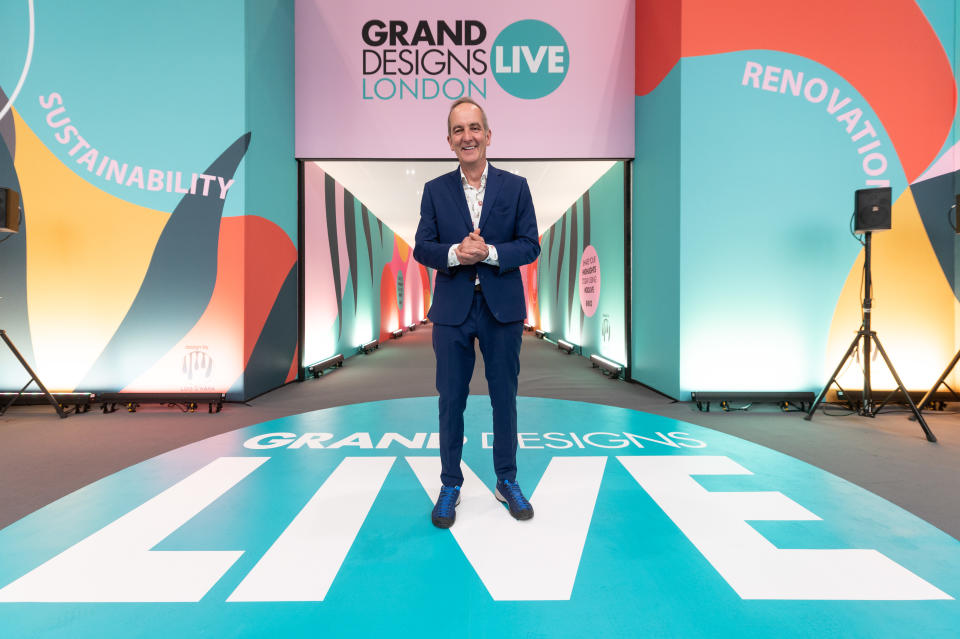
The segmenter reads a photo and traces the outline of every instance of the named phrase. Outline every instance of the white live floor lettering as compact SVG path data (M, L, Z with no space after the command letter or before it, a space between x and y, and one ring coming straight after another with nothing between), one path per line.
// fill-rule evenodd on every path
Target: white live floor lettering
M618 458L631 474L739 595L745 599L870 600L919 600L952 598L876 550L868 549L779 549L752 527L746 521L820 520L816 515L779 492L709 492L693 479L692 475L750 475L750 471L725 456L623 456Z
M222 457L217 459L0 590L0 602L182 602L199 601L241 555L243 551L154 551L150 550L265 462L268 457Z
M394 457L349 457L344 459L230 596L227 601L323 601L364 521L394 462Z
M464 479L456 522L451 529L453 536L494 600L566 600L570 598L602 478L606 457L553 457L540 482L529 498L535 509L533 520L519 522L514 520L486 486L466 464L462 464ZM439 457L406 457L431 500L435 499L441 489Z
M617 457L624 467L742 599L869 600L932 600L953 598L875 549L778 549L747 521L819 521L819 517L779 492L708 492L692 477L700 475L747 475L751 472L726 456L683 455ZM199 602L245 551L160 551L152 549L262 465L268 457L220 457L1 589L0 602ZM531 521L515 522L474 472L465 465L462 499L451 534L495 601L570 600L594 511L607 457L585 457L553 457L530 498L537 514ZM231 594L228 601L324 601L396 459L392 457L345 457ZM412 455L406 459L429 498L414 500L426 510L439 492L440 458Z

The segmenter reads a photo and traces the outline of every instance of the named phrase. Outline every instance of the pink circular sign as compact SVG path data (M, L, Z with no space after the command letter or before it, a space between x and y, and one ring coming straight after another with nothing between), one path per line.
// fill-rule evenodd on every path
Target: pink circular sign
M593 247L588 245L584 250L580 261L579 280L579 286L580 302L582 310L586 316L592 317L597 310L601 281L600 267L597 252Z

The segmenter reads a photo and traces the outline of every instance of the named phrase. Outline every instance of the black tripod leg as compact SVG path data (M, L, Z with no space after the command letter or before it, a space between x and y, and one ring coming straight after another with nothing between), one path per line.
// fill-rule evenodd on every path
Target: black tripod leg
M910 396L894 368L892 363L874 332L873 338L889 370L897 383L898 387L905 397L911 409L916 417L924 432L928 441L933 442L938 441L926 423L922 415Z
M923 408L936 391L943 383L960 359L960 351L959 349L940 377L930 390L926 393L917 406L918 411L923 409Z
M10 350L16 357L24 368L30 375L32 379L37 385L54 407L58 415L62 418L68 417L61 406L43 384L34 372L7 335L5 330L0 330L0 336L6 344Z
M834 372L826 384L820 392L804 419L810 421L819 405L825 397L831 385L835 382L837 377L840 373L844 366L858 344L863 334L862 327L857 333L845 354L836 368Z
M13 394L9 401L4 406L0 411L0 415L6 414L5 413L23 393L33 380L34 379L30 379L17 393Z
M958 393L944 381L941 385L945 386L952 395L954 400L960 400L960 395L956 394ZM946 402L941 402L944 403Z

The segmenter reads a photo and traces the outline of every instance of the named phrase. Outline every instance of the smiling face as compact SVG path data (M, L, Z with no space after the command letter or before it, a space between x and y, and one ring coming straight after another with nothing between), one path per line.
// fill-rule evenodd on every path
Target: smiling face
M486 148L490 143L491 131L484 126L482 110L477 106L469 103L463 103L455 107L450 114L447 140L458 159L464 169L482 169L486 161Z

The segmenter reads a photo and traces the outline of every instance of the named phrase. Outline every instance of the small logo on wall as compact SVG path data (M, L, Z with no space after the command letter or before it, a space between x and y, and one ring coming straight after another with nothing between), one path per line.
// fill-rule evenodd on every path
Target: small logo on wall
M584 250L580 261L579 278L579 289L581 309L587 317L591 317L595 314L598 305L601 280L598 256L595 249L588 245Z
M182 371L187 380L202 379L211 378L213 367L213 359L208 352L208 346L204 345L198 346L187 346L185 354L182 361Z
M404 302L404 278L402 272L398 272L397 279L397 298L398 308L403 308Z
M495 39L492 51L492 67L494 78L503 90L515 97L526 99L537 99L545 97L558 88L565 78L569 67L569 50L563 37L557 29L542 20L527 19L516 22L506 27Z
M611 341L612 331L610 319L610 315L604 314L602 319L601 330L601 339L603 343L608 343Z

